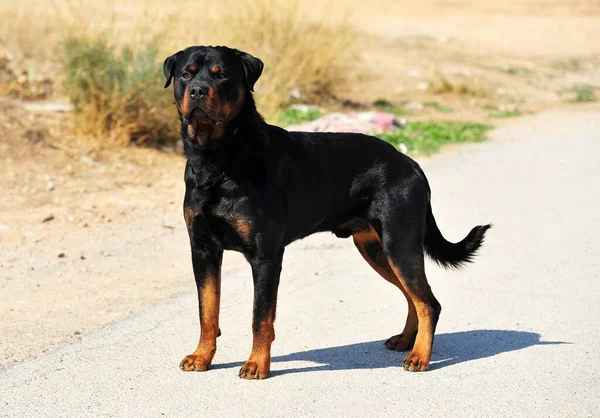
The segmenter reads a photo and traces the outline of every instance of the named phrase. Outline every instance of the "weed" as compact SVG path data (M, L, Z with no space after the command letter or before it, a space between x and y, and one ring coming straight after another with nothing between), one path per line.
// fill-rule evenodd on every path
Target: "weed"
M501 68L501 71L514 76L525 76L531 73L530 69L523 67L519 67L507 66Z
M408 153L431 154L437 152L443 145L448 144L468 142L477 142L482 141L485 137L485 133L490 130L493 126L474 123L450 122L410 122L401 130L379 135L379 137L397 147L401 144L405 145Z
M431 102L425 102L423 103L424 107L429 107L434 109L438 111L439 112L446 113L454 111L451 107L439 104L438 102L434 102L430 101Z
M553 65L556 68L563 71L570 71L575 72L579 71L583 69L584 64L582 60L578 58L570 58L568 59L554 62Z
M488 115L489 118L503 118L521 116L524 114L522 112L516 109L514 110L509 110L501 111L494 113Z
M292 125L301 123L307 121L311 121L321 117L324 113L317 109L313 108L309 108L305 110L294 108L289 108L279 113L276 118L278 122L283 125Z
M490 92L489 88L476 79L460 77L451 78L443 74L438 72L436 80L431 81L432 91L436 94L442 94L466 96L479 97L485 97L489 96Z
M499 110L498 106L490 104L485 104L480 107L484 110L491 111L495 111Z
M376 99L372 104L373 106L378 107L389 107L393 106L392 103L385 99Z
M586 84L587 85L582 85L575 88L575 97L569 101L579 103L586 102L594 102L598 100L597 96L595 94L595 90L593 86Z
M389 101L385 99L377 99L371 104L374 106L379 108L385 112L392 113L396 115L412 115L411 111L402 107L396 106Z
M395 114L396 115L401 115L408 116L412 115L412 111L409 110L401 107L393 106L387 106L382 109L386 112Z

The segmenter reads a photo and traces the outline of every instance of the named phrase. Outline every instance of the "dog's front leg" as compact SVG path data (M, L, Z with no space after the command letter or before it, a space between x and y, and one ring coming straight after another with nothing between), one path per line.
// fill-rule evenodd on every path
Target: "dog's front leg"
M220 335L219 322L220 291L221 281L220 275L223 250L213 245L199 246L192 243L192 257L194 274L198 292L200 327L200 337L198 345L194 353L185 357L179 366L185 371L206 371L210 366L216 350L216 339Z
M252 350L249 358L239 371L239 377L247 379L263 379L268 377L270 371L271 345L275 338L274 325L276 310L276 304L283 252L283 249L279 256L267 260L257 258L250 261L253 273L254 289L253 326L253 339Z

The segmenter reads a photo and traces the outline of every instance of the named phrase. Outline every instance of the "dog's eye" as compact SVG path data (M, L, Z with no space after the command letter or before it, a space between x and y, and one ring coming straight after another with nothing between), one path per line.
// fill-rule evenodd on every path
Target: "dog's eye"
M187 72L183 72L185 73L182 73L181 77L186 80L189 80L191 77L189 73Z
M219 80L224 80L228 78L227 74L222 72L221 72L217 74L216 77Z

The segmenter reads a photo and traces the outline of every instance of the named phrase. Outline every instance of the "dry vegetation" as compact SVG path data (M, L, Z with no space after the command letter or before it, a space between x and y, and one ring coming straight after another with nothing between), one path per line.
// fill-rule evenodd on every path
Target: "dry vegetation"
M438 107L425 106L410 111L411 119L482 120L488 118L487 104L526 112L535 111L557 102L596 100L599 78L595 69L600 62L600 53L585 53L586 43L571 41L577 37L575 28L588 31L587 39L598 33L589 17L600 13L600 2L589 0L558 2L539 0L500 5L495 2L468 0L459 4L440 0L409 1L379 0L366 8L363 0L331 0L327 2L259 0L209 2L174 0L167 4L156 0L136 0L131 2L76 0L7 0L0 4L0 95L31 99L66 97L76 106L80 117L70 134L63 133L64 138L95 136L108 144L143 144L172 143L178 136L170 94L162 90L161 64L164 57L190 44L224 44L254 53L266 63L265 72L257 86L258 109L273 120L278 111L295 102L318 104L329 109L347 106L368 107L377 99L385 99L398 109L408 102L440 102ZM562 37L542 45L553 52L540 53L540 37L560 30ZM566 12L575 19L566 26L554 29L556 21L542 20L563 17ZM519 27L507 29L501 19L512 19ZM5 63L8 52L13 58L11 69ZM487 15L502 16L500 20L488 20ZM498 48L490 51L490 38ZM439 108L453 108L450 113ZM462 18L468 9L469 19Z
M189 44L222 44L238 48L254 54L267 63L258 88L257 101L260 109L268 117L295 101L323 104L345 87L351 72L344 68L346 62L354 57L355 33L343 19L333 24L322 24L313 16L303 15L296 1L252 0L241 3L230 0L208 8L198 23L151 1L140 2L138 12L134 6L124 10L116 4L100 5L88 2L57 2L46 8L22 6L1 11L8 19L9 23L0 34L1 43L13 45L26 56L59 64L62 71L54 76L62 81L57 87L71 100L80 115L79 133L92 135L110 144L173 142L178 137L170 94L162 90L162 59Z

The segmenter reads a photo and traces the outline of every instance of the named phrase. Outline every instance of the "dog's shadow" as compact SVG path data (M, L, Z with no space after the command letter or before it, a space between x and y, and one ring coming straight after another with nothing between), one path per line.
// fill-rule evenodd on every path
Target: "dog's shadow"
M457 364L494 356L502 353L514 351L537 345L545 345L568 344L564 342L552 342L540 341L541 335L531 332L507 330L472 330L469 331L449 333L436 335L434 345L430 370L437 370ZM277 376L294 373L335 370L372 369L395 367L400 367L406 354L387 350L382 341L371 341L333 347L301 351L271 358L273 363L278 363L296 361L305 361L319 364L271 371L271 376ZM241 367L243 362L230 363L213 365L215 369L235 367Z

